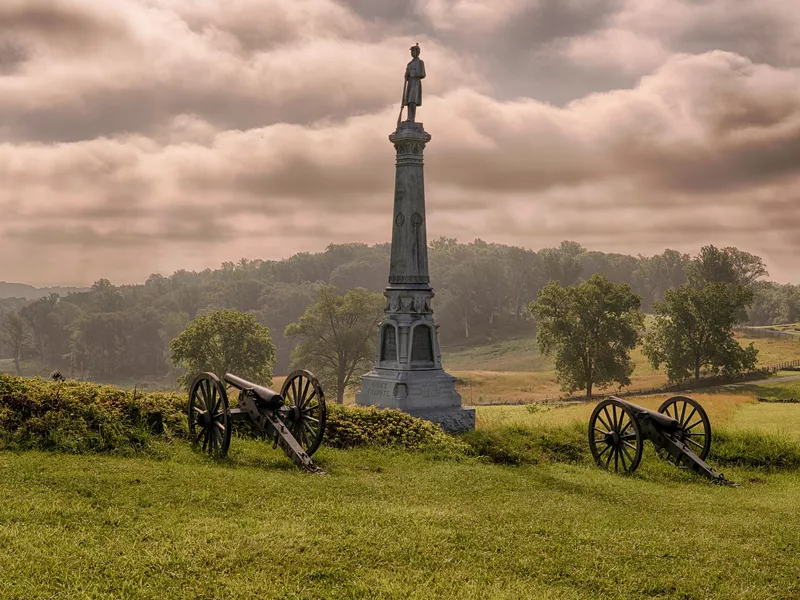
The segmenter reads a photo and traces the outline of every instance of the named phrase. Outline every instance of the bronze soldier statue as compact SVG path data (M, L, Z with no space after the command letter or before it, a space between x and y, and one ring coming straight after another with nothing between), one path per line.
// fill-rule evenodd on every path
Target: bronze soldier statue
M420 48L418 44L416 44L410 48L412 59L408 64L405 73L405 85L402 106L408 106L407 120L411 122L415 122L415 114L417 106L421 106L422 102L422 96L421 81L426 75L424 62L419 58Z

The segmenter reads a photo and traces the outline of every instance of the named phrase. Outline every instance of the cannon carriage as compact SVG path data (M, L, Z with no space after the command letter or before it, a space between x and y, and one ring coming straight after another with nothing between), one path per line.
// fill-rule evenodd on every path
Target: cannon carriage
M279 446L295 465L304 470L312 472L321 472L310 457L322 443L326 424L326 405L323 390L316 377L308 371L296 370L287 377L280 392L250 382L232 374L225 374L222 382L214 373L202 373L197 376L190 387L188 410L189 433L193 443L212 456L223 457L227 454L231 438L233 421L249 421L256 430L274 442L273 448ZM230 406L227 385L239 391L236 407Z
M641 460L645 440L650 440L660 456L676 464L687 467L699 474L719 483L730 483L725 477L705 462L711 447L711 426L706 412L698 402L686 396L676 396L666 399L656 412L614 396L598 402L589 420L589 444L593 457L599 466L618 472L632 472L636 470Z

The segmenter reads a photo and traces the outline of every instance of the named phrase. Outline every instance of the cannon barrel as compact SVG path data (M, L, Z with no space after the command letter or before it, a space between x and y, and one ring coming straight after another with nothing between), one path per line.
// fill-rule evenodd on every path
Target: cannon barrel
M262 403L273 409L283 405L283 399L281 394L264 386L257 385L230 373L226 373L223 378L229 384L241 390L251 390L258 400Z
M632 403L617 397L612 397L616 400L630 409L640 416L646 415L654 425L666 432L675 432L681 429L681 425L679 421L669 416Z

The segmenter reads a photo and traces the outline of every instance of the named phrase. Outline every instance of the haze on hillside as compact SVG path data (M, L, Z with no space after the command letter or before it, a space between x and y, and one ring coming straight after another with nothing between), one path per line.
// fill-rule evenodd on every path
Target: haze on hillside
M800 281L800 237L800 31L795 0L684 3L667 0L599 0L591 2L432 0L387 3L362 0L242 0L234 2L179 0L3 0L0 9L0 280L43 286L86 286L103 277L119 284L145 281L151 273L210 269L239 258L278 259L347 242L383 243L390 237L394 150L386 138L397 118L408 46L419 41L427 69L425 102L417 115L434 138L425 152L429 235L483 240L538 249L571 239L595 251L653 255L669 248L694 255L703 245L733 246L763 257L774 281Z

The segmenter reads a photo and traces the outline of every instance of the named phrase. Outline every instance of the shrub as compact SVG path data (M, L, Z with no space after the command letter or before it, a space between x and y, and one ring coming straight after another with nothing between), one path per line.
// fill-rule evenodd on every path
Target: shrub
M70 452L145 451L156 437L148 432L146 421L148 412L161 412L166 439L188 439L188 425L186 415L187 395L175 393L138 393L96 383L71 381L46 381L39 378L27 379L0 374L0 448L58 450ZM411 450L433 451L450 455L464 454L469 448L457 439L444 433L437 425L395 410L329 405L324 445L335 448L349 448L375 446L396 446ZM245 437L257 437L256 431L245 422L236 424L235 434Z
M469 447L456 438L443 432L440 427L428 421L417 418L397 410L333 405L329 405L327 425L324 441L325 446L336 448L348 448L378 446L397 446L412 450L444 451L458 454L467 452Z
M158 411L162 413L165 434L167 438L187 436L188 428L184 414L185 398L175 394L161 393L137 394L106 385L72 381L46 381L39 378L27 379L0 374L0 447L18 449L32 449L61 450L71 452L104 451L123 449L144 450L152 438L147 429L146 420L148 412Z

